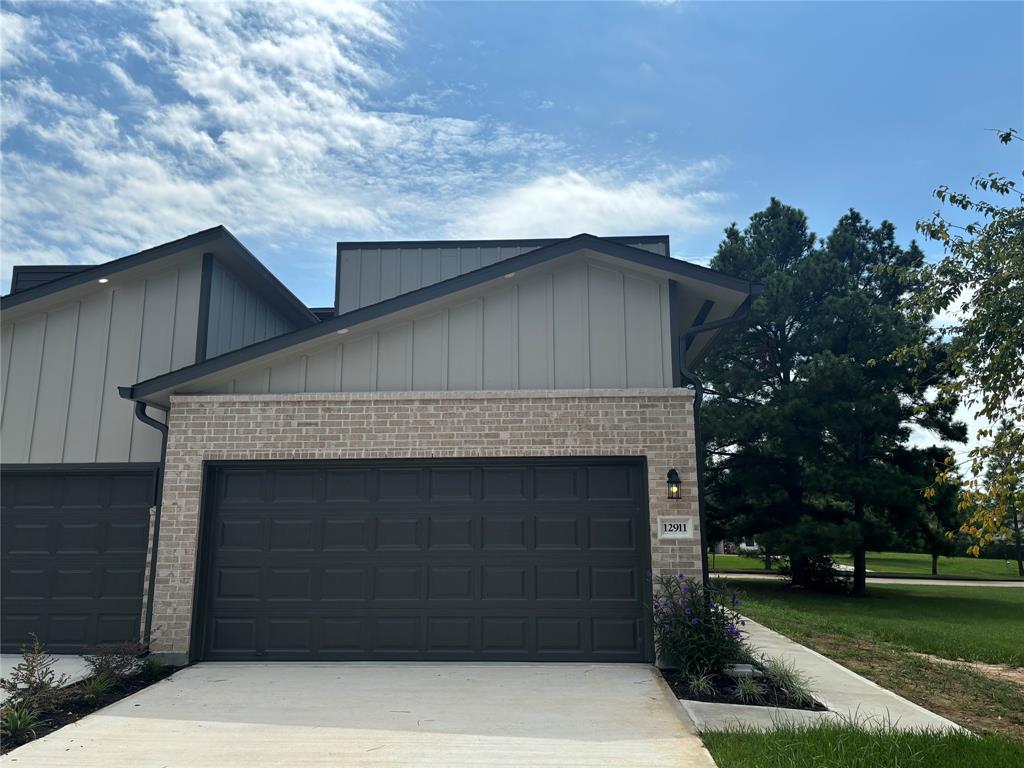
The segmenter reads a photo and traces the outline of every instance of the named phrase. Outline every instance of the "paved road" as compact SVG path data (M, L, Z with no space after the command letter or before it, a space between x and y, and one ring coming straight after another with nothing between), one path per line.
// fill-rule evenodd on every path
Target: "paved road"
M593 768L715 768L686 715L653 667L633 664L475 664L445 663L201 663L7 755L6 767L142 768L152 766L201 768L339 766L358 768L389 766L511 768L519 766Z
M1024 580L1016 581L987 581L956 579L904 578L874 577L868 577L866 582L877 584L897 584L920 585L951 586L1015 587L1024 589ZM733 579L756 580L780 580L786 578L778 574L754 574L730 572L712 572L711 577L727 577Z

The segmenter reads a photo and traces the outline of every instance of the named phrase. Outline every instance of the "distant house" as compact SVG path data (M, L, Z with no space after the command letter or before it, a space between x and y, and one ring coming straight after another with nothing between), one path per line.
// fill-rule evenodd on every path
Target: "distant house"
M668 237L601 238L585 235L558 240L339 243L334 308L309 310L225 229L219 227L92 268L17 267L10 295L2 297L2 640L11 651L35 631L53 652L72 652L99 642L141 637L153 651L174 659L416 659L645 661L653 658L647 571L701 573L702 563L692 389L687 376L721 326L741 318L758 286L670 257Z

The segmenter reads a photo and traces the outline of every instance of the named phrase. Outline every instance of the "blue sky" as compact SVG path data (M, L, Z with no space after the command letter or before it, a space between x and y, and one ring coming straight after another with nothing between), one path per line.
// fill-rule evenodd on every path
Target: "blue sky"
M913 222L933 210L930 191L941 183L962 187L975 172L1019 168L1020 154L999 146L987 129L1024 125L1024 4L1014 3L443 3L364 6L353 4L2 3L3 158L0 215L4 293L14 263L103 262L219 223L227 226L309 305L331 304L335 241L347 239L565 236L575 234L669 233L675 255L700 261L710 258L728 222L744 221L774 195L807 211L814 231L824 235L848 207L895 222L902 241L913 237Z

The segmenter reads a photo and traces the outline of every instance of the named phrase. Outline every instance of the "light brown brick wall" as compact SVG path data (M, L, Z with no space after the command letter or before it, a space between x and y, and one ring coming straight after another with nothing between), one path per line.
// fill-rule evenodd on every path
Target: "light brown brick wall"
M697 525L696 471L691 392L683 389L633 389L494 392L372 393L174 396L171 400L151 646L154 652L178 655L188 653L195 573L203 460L261 460L606 455L647 457L653 570L700 574L699 529L692 540L665 543L655 540L658 515L692 515ZM665 474L675 466L683 479L683 500L670 502L666 497Z

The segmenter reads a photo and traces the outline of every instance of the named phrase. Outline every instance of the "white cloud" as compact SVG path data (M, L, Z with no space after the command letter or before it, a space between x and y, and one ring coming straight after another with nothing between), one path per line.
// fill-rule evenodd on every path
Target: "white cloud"
M0 11L0 67L10 67L40 54L33 42L38 35L41 26L37 20L16 13L5 11Z
M61 25L60 6L47 9L46 25L24 17L13 60L24 61L2 82L4 153L0 230L5 264L107 260L222 222L243 238L262 238L288 254L288 267L323 266L336 239L450 236L483 237L678 230L707 226L716 196L704 191L714 164L639 173L629 169L650 165L617 157L614 173L554 136L481 117L469 119L442 114L454 93L449 89L396 95L390 103L381 101L395 77L386 67L404 37L397 8L348 3L185 3L119 6L133 23L120 26L80 17ZM80 78L70 85L53 62L73 62ZM42 55L25 60L26 45Z
M684 170L631 181L613 173L584 174L574 171L539 177L514 188L502 190L478 203L467 201L467 213L447 228L452 237L563 237L585 232L600 235L612 235L624 233L704 228L714 223L707 207L718 199L716 195L701 191L687 192L686 185L693 180L694 170Z

